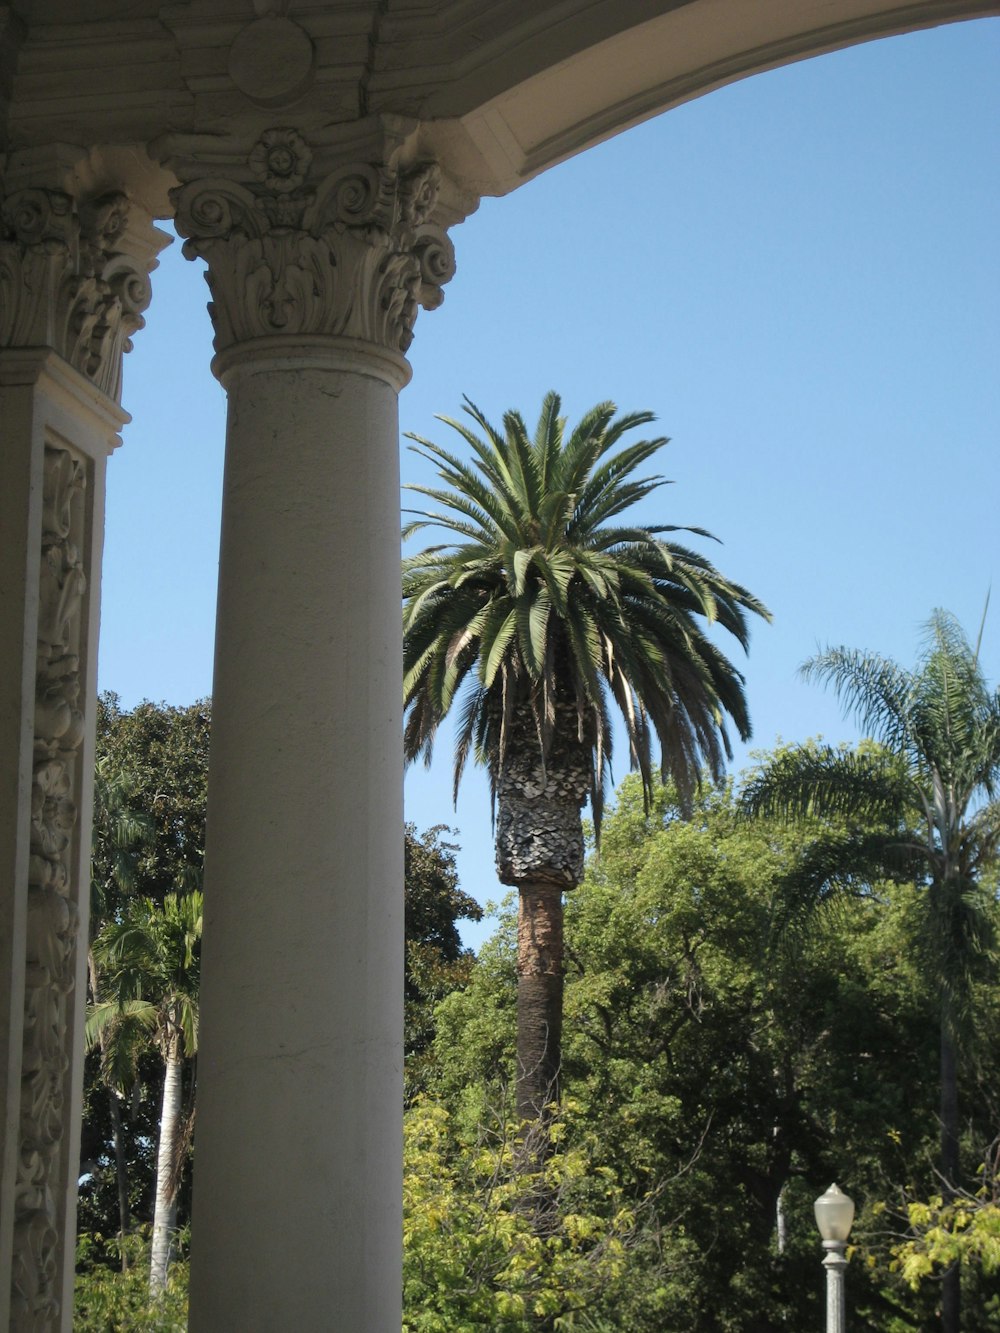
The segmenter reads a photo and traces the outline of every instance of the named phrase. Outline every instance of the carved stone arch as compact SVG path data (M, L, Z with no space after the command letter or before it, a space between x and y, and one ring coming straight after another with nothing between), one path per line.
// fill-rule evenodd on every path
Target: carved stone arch
M753 74L874 39L1000 13L996 0L767 0L605 0L598 4L534 5L530 16L515 21L513 4L495 5L486 17L479 6L456 0L437 7L441 46L451 54L447 81L438 75L433 87L411 63L412 20L389 14L383 22L369 92L369 107L420 115L429 154L472 191L481 195L503 195L555 164L659 113ZM477 41L469 38L474 10Z

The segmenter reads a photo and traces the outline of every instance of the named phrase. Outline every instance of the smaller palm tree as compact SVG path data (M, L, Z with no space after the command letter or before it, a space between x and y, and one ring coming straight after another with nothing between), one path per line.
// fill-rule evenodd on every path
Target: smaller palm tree
M850 831L813 850L818 871L906 877L922 890L922 948L925 965L940 998L940 1169L947 1187L957 1187L959 1168L958 1058L968 1026L974 977L992 952L991 920L982 877L997 863L1000 834L1000 691L989 689L980 666L978 645L973 649L954 618L939 609L927 624L925 652L913 672L880 655L839 648L829 650L804 664L805 676L831 685L879 748L850 751L806 745L785 750L747 785L742 796L747 812L789 818L805 814L837 817ZM959 1333L959 1270L955 1266L945 1275L942 1297L942 1333Z
M129 902L120 920L107 923L94 941L93 950L107 998L92 1005L87 1022L87 1046L101 1048L103 1074L110 1086L124 1090L135 1078L139 1057L153 1040L165 1065L159 1130L150 1276L150 1296L159 1297L166 1285L183 1147L182 1135L183 1061L197 1051L199 962L203 909L202 893L167 894L161 908L148 898Z
M429 761L438 726L456 704L455 791L470 756L488 769L494 805L498 875L519 891L517 1105L522 1121L534 1121L557 1095L563 994L562 895L582 878L584 849L581 809L588 797L598 836L612 750L612 709L624 719L631 764L639 770L647 798L654 786L654 747L684 798L691 794L705 767L718 780L730 751L726 720L746 739L751 731L742 677L712 639L708 628L719 625L748 647L747 612L767 617L767 610L746 589L724 577L704 556L664 536L682 531L709 537L702 529L620 522L619 515L666 483L658 476L637 478L634 473L668 442L661 436L621 445L624 435L654 420L648 411L618 416L614 403L600 403L569 431L557 394L548 394L532 437L519 413L507 412L500 431L467 399L465 411L482 435L462 422L441 417L472 449L471 464L419 436L416 451L435 465L444 487L412 486L440 508L418 512L403 538L431 526L449 539L403 561L405 753Z
M136 785L133 776L117 766L111 756L105 755L98 759L95 772L90 898L90 928L92 940L105 920L136 888L136 864L139 853L152 841L154 829L150 818L130 808ZM123 1241L130 1227L130 1208L124 1135L117 1083L105 1081L111 1122L119 1212L119 1235ZM93 948L88 947L88 976L91 1006L101 1001L100 976ZM114 1053L102 1051L102 1069L107 1065ZM127 1250L122 1246L122 1270L127 1266Z

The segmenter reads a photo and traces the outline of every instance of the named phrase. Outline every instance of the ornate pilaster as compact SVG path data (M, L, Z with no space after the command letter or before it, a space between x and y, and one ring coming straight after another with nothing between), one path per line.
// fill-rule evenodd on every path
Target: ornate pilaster
M64 1167L61 1158L65 1131L66 1085L71 1037L68 1031L67 998L74 987L79 916L71 856L80 779L78 753L84 734L84 719L79 706L81 692L79 647L81 610L87 582L80 556L87 464L67 448L46 447L44 457L34 752L27 915L26 982L21 1089L20 1142L17 1162L12 1277L11 1327L19 1333L53 1328L60 1314L59 1265Z
M0 549L9 582L0 581L0 712L3 716L0 822L0 908L4 916L0 1003L0 1094L4 1147L0 1159L0 1289L9 1291L9 1313L0 1309L0 1327L21 1333L51 1333L71 1327L76 1178L78 1170L84 1015L82 939L86 938L98 608L105 462L127 417L119 408L123 356L150 300L149 272L166 238L154 231L147 216L77 151L55 148L43 158L23 155L0 184Z
M418 307L435 308L443 299L442 287L455 273L454 249L437 217L443 181L435 163L404 163L398 149L385 152L376 160L344 160L345 150L310 142L292 127L268 128L242 158L233 155L216 177L193 179L174 192L177 228L185 238L184 255L206 259L218 353L254 339L280 335L342 337L401 354L409 348Z

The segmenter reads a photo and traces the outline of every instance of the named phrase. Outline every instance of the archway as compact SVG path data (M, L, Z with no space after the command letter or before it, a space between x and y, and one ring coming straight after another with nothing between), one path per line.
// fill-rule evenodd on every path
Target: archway
M794 14L776 2L756 7L751 22L737 6L712 0L694 0L686 5L636 3L624 7L602 4L567 12L558 6L536 7L528 18L517 3L484 13L450 6L433 13L384 12L360 4L352 15L327 13L321 5L295 12L294 26L307 34L314 53L306 73L313 78L312 91L300 80L264 97L245 67L229 58L237 38L253 26L242 7L201 3L164 9L152 1L132 6L128 23L121 21L110 4L94 10L87 24L65 26L65 6L28 3L5 16L3 29L6 169L4 185L8 198L21 190L41 190L59 203L53 217L62 221L44 241L64 244L65 226L83 228L91 255L102 256L101 263L127 254L134 270L150 265L152 250L139 225L122 233L94 215L93 202L120 188L128 197L138 224L144 202L152 212L166 211L165 192L174 170L193 182L224 179L268 202L276 218L291 172L277 159L271 176L256 171L277 143L264 137L279 130L297 137L284 144L307 177L308 169L301 145L324 156L323 172L343 153L366 172L389 170L391 207L404 214L425 183L416 170L434 157L445 170L436 199L423 196L436 224L452 222L472 205L478 193L502 193L560 159L634 121L752 71L875 36L996 11L996 5L940 3L878 4L863 0L797 7ZM6 294L24 302L21 319L4 324L4 478L12 509L29 514L29 529L6 527L2 566L16 601L4 662L4 753L9 756L3 829L4 883L12 886L3 910L12 927L5 959L4 1094L9 1126L17 1115L26 1037L22 1028L25 964L33 965L37 942L28 921L39 916L38 886L29 877L30 819L28 811L36 742L56 743L37 731L31 693L39 640L37 588L32 581L39 548L50 553L56 545L69 560L66 532L54 543L37 505L39 471L53 430L94 461L87 511L74 521L92 529L100 520L99 458L115 431L114 411L105 411L83 401L92 390L113 403L116 385L114 362L123 344L101 345L96 369L92 368L93 345L65 341L65 330L54 326L47 301L16 267L36 255L37 237L19 214L6 214L3 239L16 265L5 272ZM328 1219L323 1209L285 1191L286 1222L278 1225L289 1241L289 1254L281 1256L279 1279L266 1278L269 1298L290 1309L306 1285L315 1309L327 1310L344 1290L382 1290L395 1243L394 1171L385 1169L375 1189L365 1171L364 1153L323 1143L323 1170L314 1173L327 1198L330 1172L339 1177L344 1197L364 1200L363 1218L381 1237L358 1264L351 1219ZM38 1302L54 1328L60 1299L66 1320L66 1249L50 1238L65 1229L71 1213L65 1186L73 1155L72 1118L79 1099L79 1015L60 1008L55 1049L41 1053L55 1071L65 1056L72 1066L65 1090L66 1115L45 1169L51 1171L51 1201L43 1189L26 1214L11 1152L6 1158L0 1224L5 1283L13 1261L20 1298ZM359 787L354 754L330 761L326 740L317 746L309 728L317 714L316 697L305 691L278 731L294 735L304 749L286 770L289 791L275 793L287 802L273 824L243 819L233 835L240 844L237 860L220 844L213 870L223 885L229 864L230 894L239 894L253 913L256 894L265 900L273 886L273 876L263 870L269 841L297 838L306 852L302 862L327 868L338 859L332 847L311 849L324 825L304 807L323 810L333 787ZM261 652L261 636L248 632L241 640L240 690L246 678L253 683L253 701L233 702L235 748L227 765L217 769L224 800L230 773L244 769L264 782L274 767L253 740L258 721L279 703L280 684ZM352 325L348 336L364 347L338 345L336 373L382 385L361 411L383 447L393 435L390 398L385 395L403 373L396 358L408 313L388 358L380 350L383 331ZM367 748L382 755L386 765L349 822L354 848L371 841L388 815L382 794L394 785L392 672L382 684L385 702L374 707ZM76 684L82 686L84 724L59 733L80 737L77 747L66 751L65 775L81 814L74 840L76 867L64 866L65 874L83 874L87 809L88 725L87 695L93 690L93 653L87 666L85 653ZM360 1107L348 1113L352 1131L364 1129L365 1107L390 1101L392 1078L366 1084L373 1063L367 1054L354 1068L336 1052L321 1077L365 1087ZM318 1279L315 1263L295 1272L296 1227L310 1226L317 1216L334 1229L319 1239L324 1253L335 1251L341 1261ZM252 1155L239 1138L249 1117L262 1118L246 1099L225 1095L216 1138L233 1140L234 1161ZM253 1257L258 1247L233 1232L231 1251L251 1261L243 1277L229 1271L226 1286L240 1288L248 1300L242 1325L249 1327L261 1308ZM242 248L247 234L228 231L219 216L201 214L191 227L197 245L219 242L220 256ZM392 935L388 912L385 933L374 945L365 983L371 993L393 985L396 964L386 940ZM408 263L417 254L427 258L426 234L396 227L397 220L380 233L392 255ZM270 429L277 446L295 460L296 440L280 423L292 420L290 390L275 388ZM314 975L329 964L330 933L328 923L314 932L315 957L298 954L284 984L298 971ZM367 880L376 897L359 896L359 911L377 914L378 884L386 880L386 865L351 870L350 892ZM286 335L266 334L280 339L268 346L301 389L303 344L282 342ZM253 1203L222 1192L219 1214L228 1230L253 1217ZM230 977L269 975L247 943L230 962ZM254 1182L258 1194L274 1187L276 1199L289 1176L300 1182L310 1174L306 1163L293 1170L282 1162L271 1179ZM255 606L246 604L247 589L237 571L223 600L231 608L243 599L245 629L255 621ZM390 532L393 489L384 475L372 478L381 496L383 534ZM216 1052L228 1047L227 1023L253 1023L245 1008L236 1018L216 1021ZM390 580L385 576L381 593L384 641L388 645L392 616ZM361 458L356 431L342 424L341 449ZM93 595L99 578L99 557L90 549L85 572ZM165 173L134 147L149 142L170 167ZM393 1044L390 1003L374 1046ZM376 1154L391 1135L384 1126L372 1129L370 1149ZM55 358L25 359L25 346L50 347ZM256 947L281 955L280 941L268 931ZM368 632L377 618L373 600L357 623ZM358 243L367 243L345 215L337 218ZM285 1056L276 1049L261 1053L261 1067ZM298 479L304 493L313 493L315 478L304 474ZM364 1013L355 1034L359 1043L367 1042ZM300 917L308 913L307 897L293 899ZM213 1059L202 1065L206 1082L215 1079ZM64 947L66 930L58 928L58 948L43 934L56 953ZM227 1190L234 1178L232 1165L219 1176ZM90 437L74 434L86 416ZM294 330L297 339L315 337L301 325ZM31 417L41 399L52 411ZM311 341L308 355L331 352ZM296 895L306 886L309 873L296 879ZM382 1328L382 1316L372 1312L369 1326ZM308 890L323 899L326 881ZM93 625L96 606L92 595L87 624ZM317 647L315 637L301 647L306 655ZM358 122L359 111L384 120ZM350 599L350 589L337 584L336 594ZM336 324L333 338L343 337L345 325ZM67 402L83 391L83 399L67 409ZM294 948L301 948L303 932L298 927ZM302 592L297 584L284 589L291 596ZM35 1284L26 1297L22 1288L27 1280ZM29 452L34 472L23 470ZM428 219L407 218L419 228ZM273 752L278 742L271 740L263 750ZM291 217L293 234L301 218ZM52 416L57 399L61 416ZM37 297L40 308L27 309ZM29 1114L27 1140L33 1134ZM359 370L358 353L367 369ZM242 448L238 434L232 447Z

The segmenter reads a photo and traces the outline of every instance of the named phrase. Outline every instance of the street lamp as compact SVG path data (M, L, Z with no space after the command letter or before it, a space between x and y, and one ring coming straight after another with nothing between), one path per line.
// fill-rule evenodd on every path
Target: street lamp
M846 1245L854 1217L854 1202L834 1183L814 1204L815 1217L826 1254L823 1263L827 1273L827 1333L846 1333L846 1305L844 1287L844 1274L847 1264L845 1256Z

